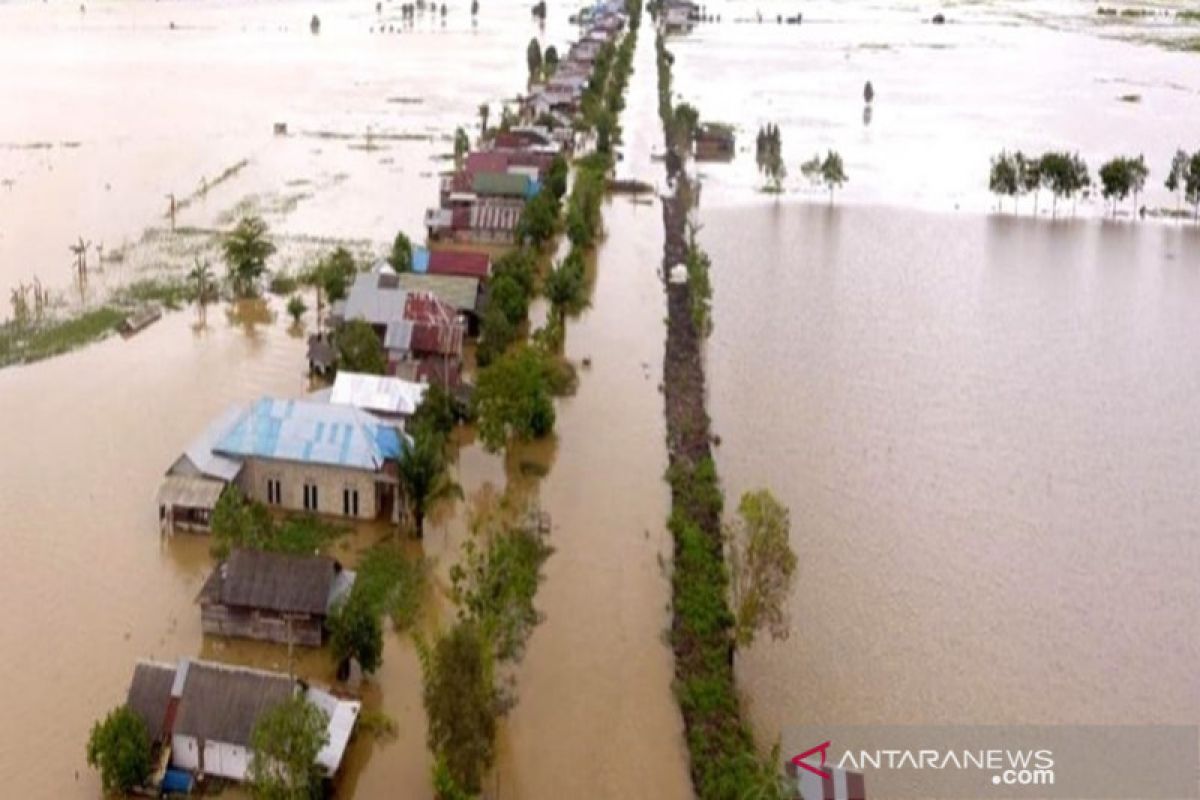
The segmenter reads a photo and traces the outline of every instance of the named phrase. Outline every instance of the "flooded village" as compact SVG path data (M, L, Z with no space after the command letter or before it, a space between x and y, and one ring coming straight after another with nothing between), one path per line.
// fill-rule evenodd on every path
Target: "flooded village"
M0 4L0 95L15 112L0 125L0 417L0 559L11 565L2 685L16 724L0 728L0 774L15 797L218 793L224 796L798 798L862 787L862 775L842 772L814 790L791 762L794 728L814 724L1200 724L1192 667L1200 653L1200 534L1195 525L1200 232L1188 214L1200 197L1195 19L1166 2L1115 15L1039 1L937 6L604 0L591 4L217 4L202 6L120 0L103 5ZM1051 181L1059 153L1088 180L1073 187Z

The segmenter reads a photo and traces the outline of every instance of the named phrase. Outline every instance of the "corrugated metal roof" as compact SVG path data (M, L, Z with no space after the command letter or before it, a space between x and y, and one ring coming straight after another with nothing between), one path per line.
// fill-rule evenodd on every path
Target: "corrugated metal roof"
M182 458L169 470L168 474L188 474L192 472L226 482L230 482L236 478L242 467L241 461L225 457L214 452L214 445L230 428L243 411L244 407L230 406L209 424L204 431L189 444ZM188 464L181 463L185 458Z
M181 475L168 475L159 489L157 500L160 506L177 506L187 508L196 508L213 509L226 485L223 481L200 477Z
M414 413L424 396L427 386L393 377L342 371L338 372L328 402L380 413L409 416Z
M147 661L139 661L135 666L133 678L127 695L126 704L145 724L152 741L157 741L162 737L167 708L171 695L171 688L175 678L175 666Z
M384 349L390 351L406 351L410 349L414 326L413 322L406 320L402 320L388 324L385 334Z
M346 320L364 320L376 325L385 325L404 318L405 292L386 285L389 279L394 281L394 276L386 273L359 273L351 287L341 317Z
M237 549L210 574L198 598L202 605L220 605L283 613L302 613L323 616L329 605L339 567L333 559L327 557L295 555L243 549Z
M382 468L386 459L397 457L401 450L401 439L397 430L354 408L299 400L286 400L264 397L243 413L213 449L224 455L293 461L376 471Z
M249 747L254 727L264 713L293 696L297 686L296 682L282 674L199 661L189 659L186 680L174 729L177 734Z

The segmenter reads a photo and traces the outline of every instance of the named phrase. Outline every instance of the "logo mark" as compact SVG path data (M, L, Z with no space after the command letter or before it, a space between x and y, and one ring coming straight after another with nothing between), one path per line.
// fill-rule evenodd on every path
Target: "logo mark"
M826 765L827 751L831 745L831 741L826 741L792 758L791 763L798 767L810 772L827 781L833 777L831 772L820 768ZM806 762L805 759L818 753L820 754L820 762L819 766L814 766Z

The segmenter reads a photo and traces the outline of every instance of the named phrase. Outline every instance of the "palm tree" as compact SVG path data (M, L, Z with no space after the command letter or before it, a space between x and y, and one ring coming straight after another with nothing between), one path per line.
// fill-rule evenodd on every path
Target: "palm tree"
M201 322L206 321L206 307L213 284L213 274L207 259L203 261L196 255L192 269L188 274L188 279L195 285L195 300Z
M417 426L411 443L398 459L398 477L407 505L413 516L416 535L422 538L424 522L428 510L440 501L463 496L461 487L450 477L445 452L444 439L439 433L425 426Z

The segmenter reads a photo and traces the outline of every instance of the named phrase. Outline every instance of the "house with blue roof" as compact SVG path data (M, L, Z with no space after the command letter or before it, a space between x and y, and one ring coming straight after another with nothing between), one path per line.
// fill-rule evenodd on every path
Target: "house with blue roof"
M160 518L166 527L206 530L215 504L226 485L236 484L244 495L273 508L355 519L398 518L399 502L395 463L410 441L398 428L356 407L303 400L262 397L249 406L225 412L199 437L170 469L159 496Z

